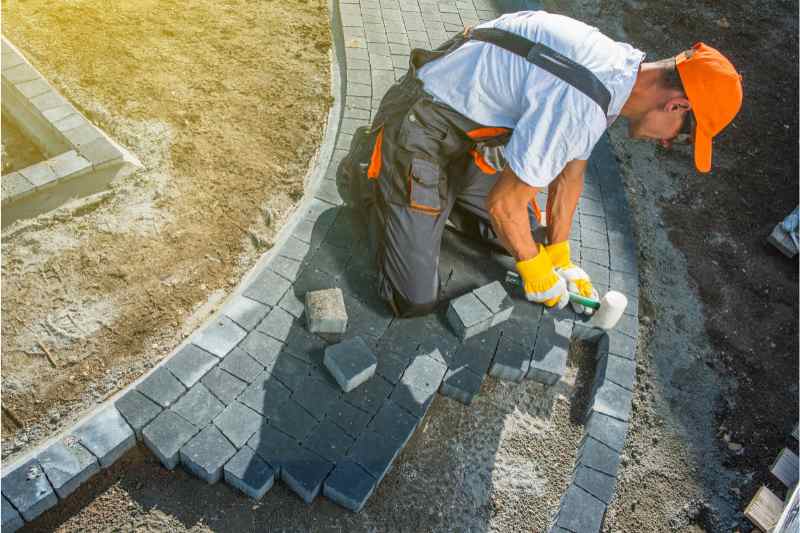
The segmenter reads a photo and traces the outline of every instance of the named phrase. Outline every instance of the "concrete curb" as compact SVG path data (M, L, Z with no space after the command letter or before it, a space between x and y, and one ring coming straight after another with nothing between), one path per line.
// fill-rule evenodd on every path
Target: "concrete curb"
M606 136L596 147L586 175L586 185L570 240L575 259L591 274L599 291L620 290L631 302L617 330L606 334L590 329L570 309L553 314L526 302L518 289L505 284L508 295L501 308L519 303L504 320L463 341L448 326L444 310L425 317L394 320L378 297L375 271L359 251L358 231L336 190L335 171L357 126L368 124L384 92L403 72L410 46L430 46L456 32L455 17L466 25L498 16L489 0L429 3L407 0L330 0L334 53L331 70L334 99L320 152L307 177L307 192L270 251L262 256L220 310L156 367L67 430L3 469L3 495L28 521L58 501L46 477L27 475L51 446L80 445L95 456L99 467L106 468L139 439L170 469L179 464L210 483L223 479L252 497L261 497L279 478L308 503L321 493L354 512L362 508L421 422L437 392L469 405L488 373L512 380L532 379L551 385L563 376L570 338L588 340L597 348L598 366L573 478L554 517L552 531L599 531L614 488L627 429L635 377L635 355L638 326L638 271L629 210L619 172ZM342 289L348 314L348 329L341 340L361 337L379 358L375 375L351 392L342 393L323 365L326 341L308 332L302 322L304 293L334 287ZM443 248L442 268L451 270L444 291L449 297L463 295L502 277L508 268L484 253L448 245ZM51 468L88 478L82 464ZM68 457L64 452L46 457ZM72 481L59 479L59 487Z

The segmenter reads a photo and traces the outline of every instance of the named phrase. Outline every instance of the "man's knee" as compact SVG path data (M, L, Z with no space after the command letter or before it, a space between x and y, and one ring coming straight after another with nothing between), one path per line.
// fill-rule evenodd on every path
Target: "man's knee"
M394 308L393 310L398 317L402 318L406 318L418 316L423 316L429 314L434 311L438 303L438 298L436 298L431 301L422 303L418 302L412 302L395 295L394 302Z

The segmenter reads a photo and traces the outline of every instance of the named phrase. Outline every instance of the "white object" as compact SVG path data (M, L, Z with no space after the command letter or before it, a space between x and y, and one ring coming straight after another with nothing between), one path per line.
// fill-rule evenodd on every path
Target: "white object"
M555 270L567 283L568 291L577 294L581 294L576 282L580 280L590 280L588 274L580 267L574 265L569 268L560 268ZM589 308L575 302L571 302L574 311L579 314L585 314L590 316L594 313L594 309ZM590 298L595 300L599 300L599 295L596 289L593 288Z
M596 28L570 18L541 11L526 11L506 15L478 26L479 28L494 27L509 31L545 45L591 70L610 92L612 97L607 118L596 103L577 89L519 56L496 46L475 41L466 43L456 51L421 68L418 74L427 92L465 116L485 126L514 128L514 133L502 152L511 169L524 181L533 187L544 187L557 176L569 160L588 160L596 142L619 113L629 96L645 54L628 44L614 41L604 35Z
M628 301L625 295L616 291L610 291L600 300L601 306L594 314L589 322L589 326L605 330L613 329L625 311Z

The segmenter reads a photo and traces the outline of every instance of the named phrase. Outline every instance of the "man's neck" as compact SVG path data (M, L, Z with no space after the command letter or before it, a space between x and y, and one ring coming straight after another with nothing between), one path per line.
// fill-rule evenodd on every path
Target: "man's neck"
M659 80L661 75L657 65L653 63L643 63L640 67L633 87L629 96L622 108L620 112L620 116L630 119L639 117L652 107L658 95Z

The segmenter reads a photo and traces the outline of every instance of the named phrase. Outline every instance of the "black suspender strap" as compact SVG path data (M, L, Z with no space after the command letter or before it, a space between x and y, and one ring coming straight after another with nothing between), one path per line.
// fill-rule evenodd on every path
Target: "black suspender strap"
M611 98L609 91L597 77L587 68L541 43L535 43L519 35L497 28L479 28L470 30L467 38L495 45L520 56L576 88L598 104L607 117Z

